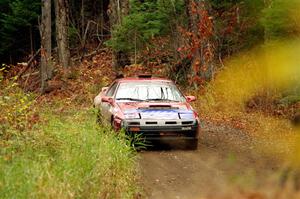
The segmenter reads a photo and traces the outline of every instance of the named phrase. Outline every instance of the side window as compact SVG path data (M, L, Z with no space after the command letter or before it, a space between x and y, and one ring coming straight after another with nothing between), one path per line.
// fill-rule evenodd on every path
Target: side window
M112 97L115 92L116 89L118 84L116 82L110 87L111 88L107 91L106 96L111 97Z

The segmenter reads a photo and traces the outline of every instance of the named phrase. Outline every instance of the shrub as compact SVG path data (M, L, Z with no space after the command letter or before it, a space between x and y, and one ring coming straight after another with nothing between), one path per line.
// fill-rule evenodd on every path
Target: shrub
M7 140L13 136L19 134L25 130L25 129L31 125L29 121L32 116L33 116L34 112L33 110L34 98L33 94L29 93L25 93L19 86L16 82L16 78L8 80L0 79L0 108L1 112L0 119L0 137Z

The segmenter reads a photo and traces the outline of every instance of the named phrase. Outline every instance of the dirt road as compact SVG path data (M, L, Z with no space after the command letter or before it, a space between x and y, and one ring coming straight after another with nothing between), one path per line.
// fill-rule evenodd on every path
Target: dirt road
M192 151L182 150L179 143L175 143L168 149L164 146L158 150L146 151L141 152L139 163L142 175L142 185L145 190L145 198L162 199L184 199L213 198L257 198L262 197L257 192L270 196L276 194L274 191L270 192L269 190L276 190L278 186L278 175L280 168L271 158L267 158L257 151L258 142L243 132L223 127L211 127L207 126L202 132L201 140L197 151Z

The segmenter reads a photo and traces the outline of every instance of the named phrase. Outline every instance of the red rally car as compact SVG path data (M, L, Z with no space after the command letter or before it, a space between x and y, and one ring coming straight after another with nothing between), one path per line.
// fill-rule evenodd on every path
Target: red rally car
M199 118L197 113L189 103L197 99L193 96L185 96L180 92L176 86L171 80L160 78L153 78L150 76L140 76L135 78L123 78L115 80L109 87L103 87L101 92L95 97L94 102L95 107L99 108L99 119L102 122L108 122L117 131L123 128L129 133L140 133L145 139L150 141L155 140L161 140L184 139L188 148L196 149L198 144L198 138L200 126Z

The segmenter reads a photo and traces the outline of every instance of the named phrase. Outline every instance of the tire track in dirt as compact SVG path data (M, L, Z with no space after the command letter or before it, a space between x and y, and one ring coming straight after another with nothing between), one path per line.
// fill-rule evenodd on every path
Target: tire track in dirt
M226 196L230 197L237 194L237 192L242 192L247 191L252 192L266 189L269 187L277 186L276 180L279 167L274 160L267 158L263 155L253 151L257 144L254 139L243 132L228 128L222 127L206 127L202 132L198 150L194 151L182 150L180 142L172 143L170 151L164 144L158 150L144 151L140 153L139 163L141 171L141 183L144 188L145 194L145 198L158 199L162 198L167 199L187 199L210 198L223 198Z

